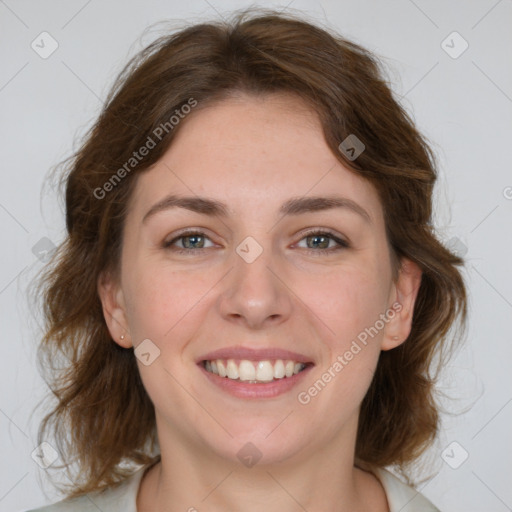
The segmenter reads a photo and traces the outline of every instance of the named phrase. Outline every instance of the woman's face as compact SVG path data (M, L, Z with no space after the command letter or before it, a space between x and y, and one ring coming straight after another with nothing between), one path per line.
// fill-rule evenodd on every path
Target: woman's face
M318 117L292 96L276 95L260 98L240 96L191 113L183 122L171 147L154 167L139 176L126 218L119 283L106 279L99 287L111 335L122 347L136 346L137 363L145 387L155 407L160 443L179 441L201 448L202 452L234 460L248 456L268 463L315 454L329 443L345 443L355 437L359 407L371 381L381 351L397 346L409 333L412 307L420 277L419 270L411 263L394 284L381 204L373 186L343 166L326 145Z

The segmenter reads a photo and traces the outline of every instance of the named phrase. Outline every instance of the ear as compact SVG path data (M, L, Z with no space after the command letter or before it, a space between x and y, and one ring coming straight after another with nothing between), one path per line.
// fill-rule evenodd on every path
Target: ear
M122 290L117 281L113 277L111 273L105 272L98 277L97 287L98 293L102 304L103 314L111 336L115 342L124 348L129 348L133 346L129 333L124 297Z
M398 277L391 290L389 308L386 314L390 320L386 325L384 336L381 347L382 350L389 350L398 346L406 340L410 333L412 325L414 306L420 286L422 277L422 272L420 268L417 264L406 258L402 258ZM391 311L395 312L391 317Z

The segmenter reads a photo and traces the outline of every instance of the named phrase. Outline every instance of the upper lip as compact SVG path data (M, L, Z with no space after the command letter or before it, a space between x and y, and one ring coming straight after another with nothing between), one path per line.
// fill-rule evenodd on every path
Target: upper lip
M258 361L267 360L291 360L303 363L310 363L313 361L306 356L293 351L276 348L254 349L241 346L237 346L233 347L223 348L208 353L198 359L197 363L220 359L234 359Z

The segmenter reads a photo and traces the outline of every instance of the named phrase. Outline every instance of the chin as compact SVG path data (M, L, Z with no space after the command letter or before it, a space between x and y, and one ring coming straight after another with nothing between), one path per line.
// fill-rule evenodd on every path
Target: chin
M309 443L303 432L292 432L284 427L280 432L279 422L274 422L271 428L267 428L270 423L265 422L263 429L261 424L258 428L251 428L246 424L235 427L231 425L227 427L233 438L223 436L222 440L211 440L212 449L218 456L249 468L255 465L273 465L282 463L294 457L307 447Z

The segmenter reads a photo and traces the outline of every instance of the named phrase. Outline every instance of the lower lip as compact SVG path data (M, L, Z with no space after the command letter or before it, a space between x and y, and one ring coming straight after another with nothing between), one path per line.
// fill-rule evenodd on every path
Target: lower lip
M259 383L251 384L244 381L234 380L209 372L199 363L199 367L209 380L224 391L238 398L250 398L254 399L265 398L272 398L283 394L289 391L300 382L314 365L307 366L305 369L291 377L285 377L281 379L277 379L267 383Z

